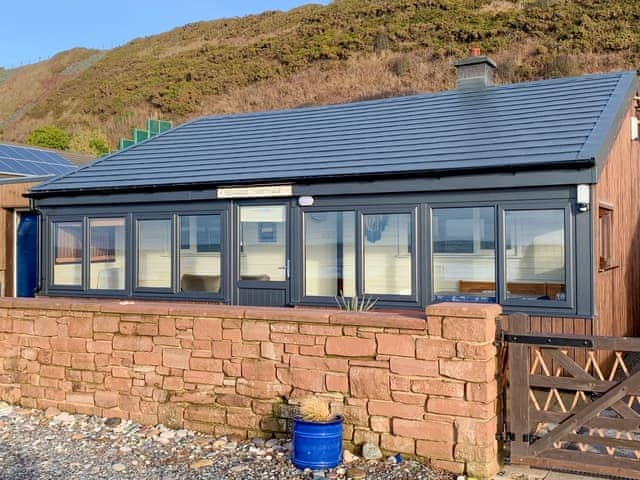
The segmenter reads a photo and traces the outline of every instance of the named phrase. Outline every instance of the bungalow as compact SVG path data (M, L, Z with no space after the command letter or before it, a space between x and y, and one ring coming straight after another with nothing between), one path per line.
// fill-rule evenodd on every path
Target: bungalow
M320 305L335 306L335 296L376 298L378 308L421 309L434 302L449 301L500 303L505 311L526 311L543 322L588 333L631 334L640 310L640 153L636 112L637 75L631 71L495 86L491 82L496 64L488 57L473 56L456 63L458 79L456 90L331 106L200 118L31 189L28 195L42 216L42 295L200 300L233 304L283 306Z

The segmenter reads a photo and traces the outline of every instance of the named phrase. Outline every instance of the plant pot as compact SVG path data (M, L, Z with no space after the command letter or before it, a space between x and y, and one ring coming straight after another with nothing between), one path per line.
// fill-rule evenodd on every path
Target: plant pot
M333 419L326 422L307 421L299 417L293 417L292 440L292 461L297 468L301 469L310 468L314 470L333 468L339 465L342 461L343 447L342 442L344 417L337 416Z

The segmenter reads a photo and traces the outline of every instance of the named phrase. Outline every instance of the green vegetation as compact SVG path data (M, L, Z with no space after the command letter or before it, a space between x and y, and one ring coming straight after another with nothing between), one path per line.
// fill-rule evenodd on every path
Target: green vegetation
M299 104L352 100L451 87L453 79L451 60L466 54L470 45L476 45L500 60L499 81L510 82L583 73L592 71L637 68L640 63L640 1L634 0L374 0L336 0L327 6L309 5L286 12L270 12L246 17L190 24L159 35L139 39L107 52L77 51L73 63L61 55L50 60L55 77L43 83L52 87L44 94L38 95L8 127L5 134L19 139L35 126L53 122L73 132L81 125L97 125L104 129L112 146L138 122L157 113L178 123L200 114L292 106L293 99L300 99ZM307 71L316 79L315 84L303 78ZM387 72L373 71L382 64ZM333 82L350 86L339 89ZM4 95L0 87L0 107Z
M72 135L69 145L69 149L73 151L90 154L97 157L107 155L110 151L108 145L108 141L105 134L101 131L97 129L82 129Z
M68 150L69 148L71 138L67 132L55 126L47 126L35 129L26 137L26 143L30 145L38 146L61 150Z

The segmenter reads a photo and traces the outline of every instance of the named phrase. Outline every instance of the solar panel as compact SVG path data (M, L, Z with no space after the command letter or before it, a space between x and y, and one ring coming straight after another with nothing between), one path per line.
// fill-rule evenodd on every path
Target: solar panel
M0 144L0 171L3 173L38 176L54 174L56 175L66 173L76 168L75 165L62 156L54 152L33 148L12 145Z

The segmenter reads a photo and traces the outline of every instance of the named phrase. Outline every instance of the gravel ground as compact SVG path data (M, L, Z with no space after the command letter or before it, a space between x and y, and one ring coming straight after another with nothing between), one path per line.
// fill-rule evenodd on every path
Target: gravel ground
M161 426L145 426L131 422L49 411L45 412L8 406L0 401L0 480L105 479L167 480L224 479L234 480L283 479L295 480L324 478L333 479L406 480L450 480L452 475L434 471L419 463L411 461L392 463L389 459L380 461L366 461L359 458L334 470L315 472L297 470L289 460L289 443L283 440L264 441L260 439L236 443L232 438L208 436L186 430L171 430Z

